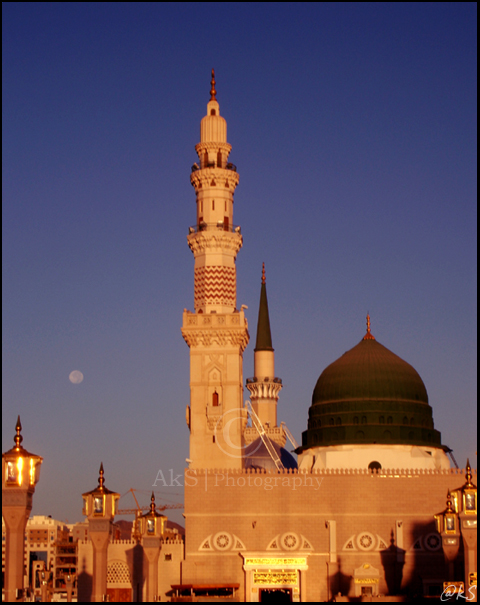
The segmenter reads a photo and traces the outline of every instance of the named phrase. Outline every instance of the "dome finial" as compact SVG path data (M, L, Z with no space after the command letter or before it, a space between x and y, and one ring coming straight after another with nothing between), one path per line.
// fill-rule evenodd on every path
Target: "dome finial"
M210 93L211 95L210 100L216 100L215 78L215 73L213 68L212 71L211 89Z
M375 338L371 333L370 315L367 313L366 319L367 321L367 330L366 334L363 339L364 340L375 340Z
M154 514L155 512L155 496L153 491L152 490L151 501L150 508L150 512Z
M265 268L265 264L263 261L262 266L262 284L266 284Z

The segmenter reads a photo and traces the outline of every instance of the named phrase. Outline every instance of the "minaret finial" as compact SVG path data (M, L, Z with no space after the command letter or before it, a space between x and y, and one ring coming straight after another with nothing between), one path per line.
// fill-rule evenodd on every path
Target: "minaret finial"
M22 427L20 419L20 416L18 416L16 426L16 435L14 438L15 446L17 450L20 449L21 445L20 445L23 440L23 438L21 434Z
M375 338L371 333L371 329L370 316L368 312L366 317L367 323L367 330L366 334L363 339L364 340L375 340Z
M211 89L210 93L211 95L210 100L216 100L215 77L215 73L213 68L212 71Z
M155 513L155 496L153 490L152 493L151 498L150 511L151 513Z
M262 284L266 284L265 269L265 264L263 261L262 266Z

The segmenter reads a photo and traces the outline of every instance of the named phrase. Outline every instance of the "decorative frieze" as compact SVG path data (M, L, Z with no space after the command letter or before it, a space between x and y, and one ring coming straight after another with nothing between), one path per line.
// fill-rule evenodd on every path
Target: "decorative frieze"
M203 168L205 169L197 170L191 173L190 178L191 183L196 190L211 186L212 179L215 179L215 182L232 190L233 193L239 182L239 175L236 171L223 168Z
M196 329L192 330L184 327L182 330L182 334L189 347L202 345L203 346L210 346L216 344L222 346L232 345L240 347L242 354L248 344L249 338L248 330L243 327L236 329L209 329L211 330Z
M235 260L238 251L242 248L243 242L242 233L219 230L217 231L201 231L187 235L187 241L190 248L195 256L208 251L223 252L227 251L232 253Z
M275 401L278 401L279 393L282 388L282 384L278 382L268 381L269 382L264 381L262 382L256 382L252 383L247 382L246 387L250 392L252 401L255 399L275 399Z

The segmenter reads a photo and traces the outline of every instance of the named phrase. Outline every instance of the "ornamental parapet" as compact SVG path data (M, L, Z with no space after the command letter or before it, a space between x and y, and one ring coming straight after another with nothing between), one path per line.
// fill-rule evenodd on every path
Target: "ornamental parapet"
M231 475L238 475L242 476L255 475L297 475L301 476L320 475L331 476L344 475L351 475L355 476L362 475L370 477L385 478L405 478L425 476L456 476L460 481L465 474L465 469L458 469L454 468L448 469L375 469L362 468L354 469L337 468L331 469L315 469L311 470L299 469L282 469L278 470L258 468L239 469L223 468L216 469L186 469L187 478L210 476L215 477ZM477 470L472 469L472 478L477 478Z
M243 353L249 341L248 322L243 311L223 314L217 313L211 313L207 314L199 313L192 313L185 310L183 316L182 334L189 347L198 345L209 346L215 344L222 346L229 345L239 346Z

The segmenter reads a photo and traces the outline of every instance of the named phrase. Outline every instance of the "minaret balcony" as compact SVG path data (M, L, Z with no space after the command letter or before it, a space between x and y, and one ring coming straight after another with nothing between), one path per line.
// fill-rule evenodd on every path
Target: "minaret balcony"
M192 164L191 171L192 173L202 169L211 168L220 168L232 171L237 173L237 166L232 163L228 163L206 162L201 167L196 163Z
M282 384L282 380L280 378L276 377L272 378L268 377L266 377L262 379L258 379L257 377L252 377L254 378L247 378L246 381L247 384L250 384L262 382L271 382L276 383L281 385Z
M241 234L241 227L239 226L230 224L224 221L219 221L216 223L207 223L202 221L202 222L196 225L189 227L189 235L200 232L209 231L224 231L228 232Z

